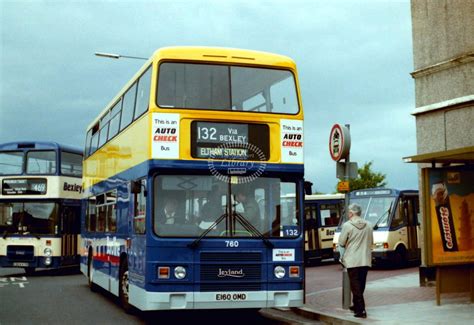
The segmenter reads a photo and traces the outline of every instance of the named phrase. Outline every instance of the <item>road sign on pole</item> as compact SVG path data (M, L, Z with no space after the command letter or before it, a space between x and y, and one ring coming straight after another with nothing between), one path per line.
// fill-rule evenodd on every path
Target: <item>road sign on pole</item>
M337 162L336 165L336 177L340 179L344 179L345 178L346 170L346 162ZM349 173L348 178L353 179L358 177L358 166L356 162L349 162Z
M350 163L350 148L351 144L350 133L350 125L342 126L336 123L331 130L329 140L329 150L332 159L337 162L336 169L336 175L342 181L338 183L338 192L345 192L345 220L348 220L349 192L350 190L349 181L350 178L356 178L358 174L357 167L357 163ZM348 309L349 307L351 295L347 272L343 273L343 289L342 295L343 299L342 304L342 309ZM344 163L339 161L344 158Z
M332 159L336 161L347 158L349 154L351 144L349 128L348 126L342 126L336 123L332 128L330 133L329 142L329 148L330 154Z

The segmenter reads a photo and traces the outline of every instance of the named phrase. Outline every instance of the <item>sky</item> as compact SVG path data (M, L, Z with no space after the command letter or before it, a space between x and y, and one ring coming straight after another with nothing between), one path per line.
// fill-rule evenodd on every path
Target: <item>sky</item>
M313 191L333 193L337 184L336 164L330 157L328 146L330 130L334 124L351 124L351 161L363 164L372 160L372 170L386 174L387 186L401 189L418 188L417 165L404 163L402 157L416 154L416 133L415 118L410 113L415 109L414 82L410 75L413 69L410 2L382 0L348 1L327 0L217 1L7 1L0 1L0 143L24 140L53 141L83 148L86 128L142 65L144 61L128 59L113 60L94 56L95 51L149 57L156 49L167 46L213 46L249 49L276 53L291 57L297 64L305 117L305 178L313 183Z

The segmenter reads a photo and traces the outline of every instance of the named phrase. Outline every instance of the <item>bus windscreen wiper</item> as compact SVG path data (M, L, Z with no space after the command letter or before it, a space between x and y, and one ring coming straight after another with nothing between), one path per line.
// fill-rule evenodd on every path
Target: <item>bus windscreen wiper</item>
M255 237L259 237L265 244L267 247L272 248L275 246L256 228L244 217L240 214L236 212L234 212L234 216L237 221L251 234Z
M266 246L272 248L275 246L257 229L244 217L240 214L234 212L233 216L252 236L260 238L264 242ZM194 248L198 246L199 242L223 220L227 218L228 214L223 214L201 234L198 238L188 245L188 247Z
M381 222L383 217L386 215L387 215L387 219L390 214L393 202L394 201L392 201L387 211L384 212L377 221L373 227L374 230L377 230L378 228L379 223Z
M204 237L211 231L220 223L225 219L228 217L227 213L225 213L222 215L205 230L199 237L190 244L189 243L188 247L195 248Z

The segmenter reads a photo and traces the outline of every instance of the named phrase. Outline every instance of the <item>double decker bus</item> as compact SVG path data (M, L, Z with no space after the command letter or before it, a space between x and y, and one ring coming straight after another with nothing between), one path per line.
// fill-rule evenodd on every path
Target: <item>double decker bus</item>
M295 63L287 57L268 53L236 49L193 47L172 47L157 50L90 125L87 131L84 166L85 199L83 208L81 270L87 277L92 291L99 286L118 296L124 309L156 310L285 307L301 306L304 299L303 237L302 226L303 188L303 115ZM293 192L291 203L286 197Z
M24 268L27 274L33 273L36 268L78 267L79 263L78 244L80 229L82 186L82 152L69 146L65 146L52 142L13 142L0 145L0 267L17 267Z
M382 188L367 189L357 190L350 193L350 204L355 203L361 206L362 210L361 217L370 222L374 228L374 244L372 254L373 261L377 264L385 262L389 262L396 266L402 266L411 261L419 262L421 257L420 240L419 203L418 191L414 190L402 190ZM341 218L341 222L336 232L333 243L334 249L335 259L339 259L339 253L337 246L341 227L345 220Z
M308 265L319 263L324 259L333 259L333 240L335 232L339 224L344 208L344 194L338 193L334 194L321 194L305 195L305 202L304 223L305 239L305 263Z

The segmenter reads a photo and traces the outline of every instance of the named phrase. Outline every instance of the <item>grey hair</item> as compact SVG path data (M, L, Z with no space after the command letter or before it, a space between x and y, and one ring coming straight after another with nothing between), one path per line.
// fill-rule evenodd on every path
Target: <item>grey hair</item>
M360 216L361 216L361 212L362 212L360 205L353 203L354 204L350 204L348 208L350 212L351 210L355 215Z

